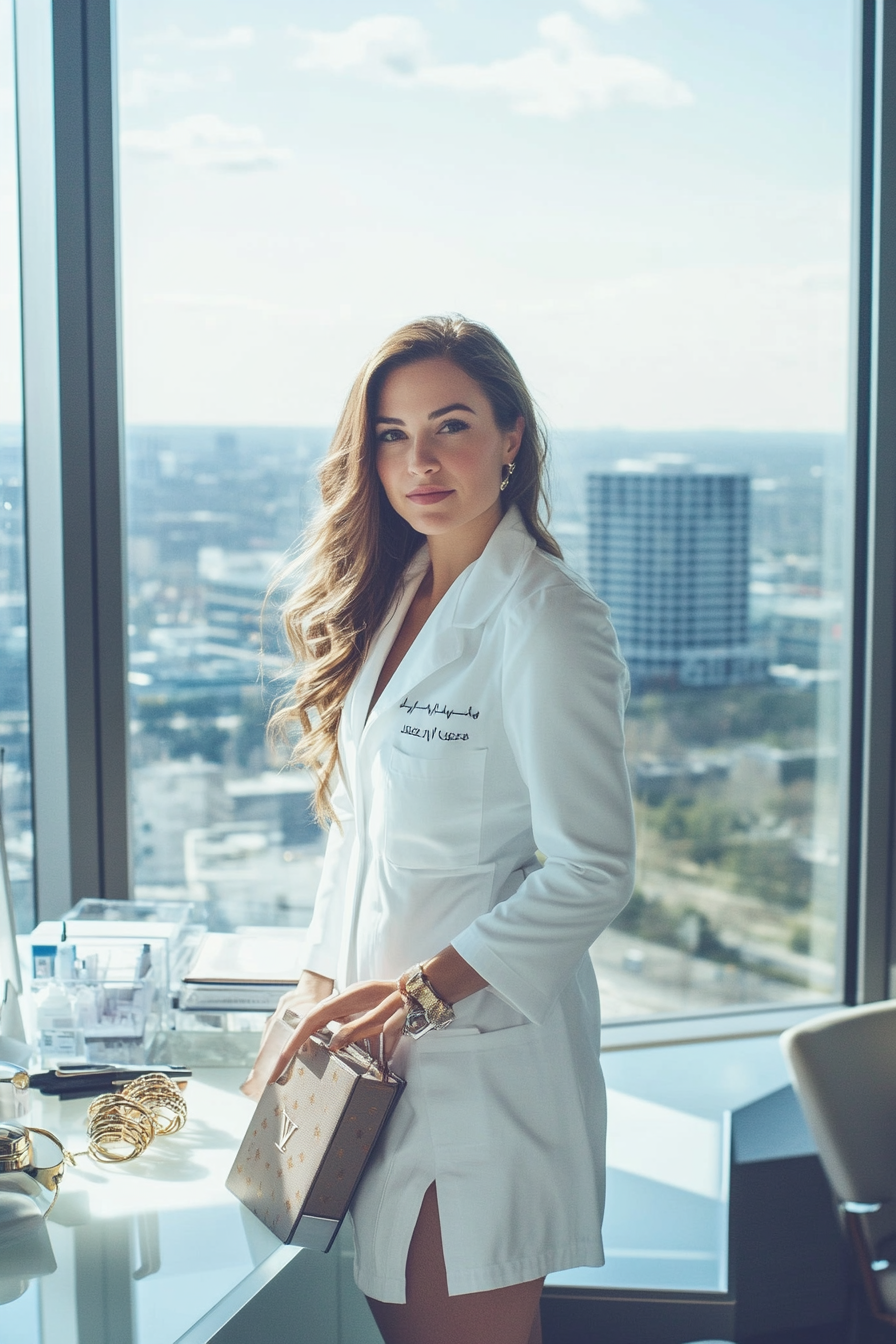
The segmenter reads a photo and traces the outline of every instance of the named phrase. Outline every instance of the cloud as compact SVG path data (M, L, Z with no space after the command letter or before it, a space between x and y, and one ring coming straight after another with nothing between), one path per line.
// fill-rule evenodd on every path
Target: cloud
M427 35L420 21L412 17L381 15L357 21L341 32L331 32L290 28L290 34L305 43L305 50L295 59L295 67L301 70L321 69L337 73L353 70L388 78L412 78L429 59Z
M555 14L542 19L537 27L544 44L519 56L482 65L464 64L426 67L418 76L419 82L466 92L496 93L507 98L514 110L523 114L567 118L586 108L603 109L618 103L640 104L655 107L676 107L694 102L690 89L657 66L628 56L603 55L594 48L585 29L566 14Z
M226 66L220 66L215 70L199 77L185 71L162 71L150 68L137 68L124 73L119 86L119 104L123 107L133 107L146 106L153 98L190 91L199 90L227 83L232 79L231 71Z
M142 301L146 306L184 309L206 314L234 311L307 323L314 322L327 326L332 326L352 320L352 307L345 303L312 306L270 302L254 295L227 293L203 294L190 291L164 291L143 296Z
M645 13L647 8L642 0L580 0L581 4L588 10L604 20L611 22L618 22L635 15Z
M144 106L152 97L186 91L196 87L195 78L186 72L164 72L139 68L124 73L119 86L119 104L125 107Z
M140 46L175 46L198 50L224 50L247 47L255 43L255 30L247 25L233 26L223 32L203 37L189 37L179 26L172 24L161 30L148 34L140 40Z
M163 130L130 130L122 133L121 142L130 151L149 157L163 158L186 167L208 167L234 171L252 171L279 166L291 156L287 148L270 146L266 143L263 131L256 126L235 126L227 123L214 114L197 114L171 124Z
M153 98L190 91L205 89L230 82L232 75L227 66L219 66L215 71L199 76L183 71L162 71L146 67L130 70L122 76L119 92L119 104L123 107L135 107L146 106Z
M143 300L147 305L211 311L232 309L263 314L267 316L291 316L294 310L285 305L266 302L252 296L222 293L212 294L203 294L190 291L165 291L144 296Z
M517 355L523 366L540 365L536 384L547 390L541 397L543 410L557 422L569 425L625 425L631 428L662 430L725 426L747 430L843 431L847 409L849 278L846 263L788 265L766 262L692 263L558 287L542 282L536 292L525 295L515 314Z
M255 40L255 30L250 26L232 26L223 33L204 38L195 38L188 41L188 45L199 50L216 50L241 48L253 45Z
M667 108L691 104L695 100L688 86L655 65L632 57L603 54L595 48L586 29L564 12L544 17L537 26L542 43L521 55L480 64L470 63L440 64L430 59L427 36L421 23L413 18L383 15L357 22L343 31L292 30L306 46L294 63L299 70L323 70L341 74L350 73L411 87L441 88L460 94L489 94L505 98L513 110L524 115L568 118L586 109L603 109L615 104L635 104ZM639 0L591 0L607 8L631 5Z

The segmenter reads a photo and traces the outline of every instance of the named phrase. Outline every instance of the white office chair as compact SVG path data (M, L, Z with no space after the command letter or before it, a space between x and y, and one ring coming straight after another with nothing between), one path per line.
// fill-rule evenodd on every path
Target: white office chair
M855 1249L869 1304L876 1318L896 1326L896 1000L838 1011L809 1021L782 1034L781 1043L803 1111L817 1145L822 1164L842 1210L846 1229Z

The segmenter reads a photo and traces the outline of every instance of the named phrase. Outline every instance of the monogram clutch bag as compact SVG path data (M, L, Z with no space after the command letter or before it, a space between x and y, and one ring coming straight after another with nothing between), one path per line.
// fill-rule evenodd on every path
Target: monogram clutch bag
M227 1179L226 1187L284 1243L327 1251L336 1236L370 1156L405 1083L355 1044L332 1054L327 1047L332 1034L324 1028L305 1043L281 1078L265 1087Z

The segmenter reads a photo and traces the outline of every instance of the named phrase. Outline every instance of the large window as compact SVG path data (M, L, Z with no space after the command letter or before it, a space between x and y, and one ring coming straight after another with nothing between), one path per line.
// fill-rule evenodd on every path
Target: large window
M118 0L122 255L129 509L130 660L135 857L137 887L210 896L221 926L307 921L322 851L302 775L281 773L262 730L282 664L274 604L261 613L262 594L314 501L314 471L357 366L385 332L419 313L458 310L493 325L517 356L552 427L555 531L569 560L609 603L633 677L626 739L640 835L635 899L594 949L607 1017L634 1017L839 997L844 887L842 825L850 632L851 454L847 452L853 47L851 0L729 6L701 0L581 0L561 14L540 3L377 6L268 0L263 4Z
M13 27L12 0L0 0L0 352L0 600L0 797L17 927L24 933L34 925L33 856L31 794L25 551L25 509L21 364L19 246Z

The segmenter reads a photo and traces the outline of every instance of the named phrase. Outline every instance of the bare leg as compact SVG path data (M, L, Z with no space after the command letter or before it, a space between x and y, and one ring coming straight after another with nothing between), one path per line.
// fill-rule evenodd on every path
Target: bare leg
M494 1290L448 1297L435 1184L426 1191L409 1249L406 1274L406 1304L394 1304L368 1299L374 1317L386 1344L496 1344L541 1344L541 1331L538 1311L543 1279Z

